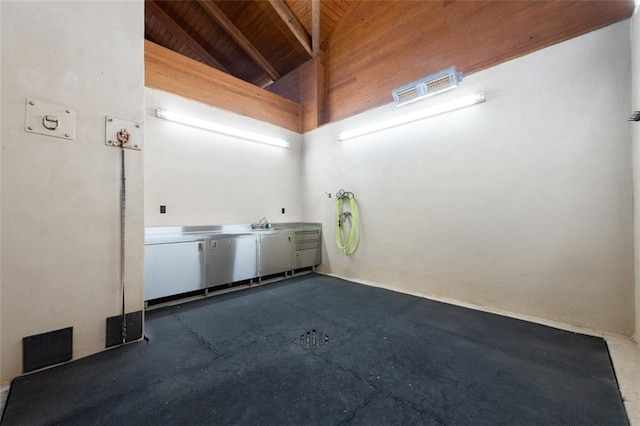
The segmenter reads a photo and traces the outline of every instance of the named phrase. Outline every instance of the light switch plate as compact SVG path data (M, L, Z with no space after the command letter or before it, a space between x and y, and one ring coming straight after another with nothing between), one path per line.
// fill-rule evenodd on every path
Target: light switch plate
M26 99L26 105L25 128L26 132L70 140L74 140L75 136L75 121L76 111L70 108L33 99Z
M141 150L142 148L143 136L141 123L130 121L108 116L105 116L105 144L109 146L120 147L137 150Z

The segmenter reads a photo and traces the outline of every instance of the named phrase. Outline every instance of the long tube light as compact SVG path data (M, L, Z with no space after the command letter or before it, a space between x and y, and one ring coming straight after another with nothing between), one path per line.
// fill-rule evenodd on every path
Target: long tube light
M199 119L168 111L157 109L155 115L159 118L178 123L206 130L255 142L286 148L290 148L290 143L284 139L276 138L227 126L213 122Z
M343 141L405 124L437 115L452 111L486 101L485 92L480 92L475 94L467 96L454 100L393 118L351 130L344 131L338 135L338 140Z

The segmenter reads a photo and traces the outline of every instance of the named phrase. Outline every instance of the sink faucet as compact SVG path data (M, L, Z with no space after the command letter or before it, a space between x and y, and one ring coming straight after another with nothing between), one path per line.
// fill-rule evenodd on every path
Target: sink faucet
M271 224L269 220L265 217L264 217L258 221L259 222L253 224L252 227L255 229L269 229L271 228Z

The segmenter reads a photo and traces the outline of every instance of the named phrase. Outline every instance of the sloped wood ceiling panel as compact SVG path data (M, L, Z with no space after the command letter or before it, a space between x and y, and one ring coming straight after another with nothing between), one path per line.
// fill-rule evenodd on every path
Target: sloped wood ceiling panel
M145 15L145 38L157 44L161 45L219 70L224 71L234 76L257 86L264 86L272 81L269 77L244 51L203 8L198 1L155 1L147 0ZM173 30L158 17L164 13L167 19L171 21L186 32L193 40L201 46L205 53L196 51L184 42L180 37L176 37L177 31ZM254 2L219 2L218 5L224 5L235 4L240 9L237 15L246 19L248 9L254 6ZM216 59L220 65L213 64L206 59L207 54Z
M340 31L331 36L327 49L327 112L326 121L331 122L392 101L390 90L455 64L464 74L469 74L570 38L630 17L633 10L633 1L419 1L361 1L340 26Z
M329 37L340 21L359 0L321 0L320 15L320 35L321 43L325 42ZM300 21L308 33L312 33L311 0L285 0L286 4Z
M255 2L231 1L221 1L215 3L253 45L277 71L281 75L286 74L309 59L307 53L303 50L267 1Z

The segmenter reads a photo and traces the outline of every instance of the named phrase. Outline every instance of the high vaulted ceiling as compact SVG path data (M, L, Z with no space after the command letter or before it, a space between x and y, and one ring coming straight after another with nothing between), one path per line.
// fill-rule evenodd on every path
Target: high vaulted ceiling
M629 18L633 12L634 0L298 0L201 0L179 1L146 0L145 85L159 89L281 126L294 131L305 132L391 101L391 90L454 64L465 76L532 52Z
M297 68L314 56L323 41L327 40L340 21L359 0L258 0L230 1L208 0L180 1L160 1L146 0L145 5L145 39L160 45L258 86L265 87ZM314 44L314 21L316 25L316 43ZM314 14L314 4L317 8Z

